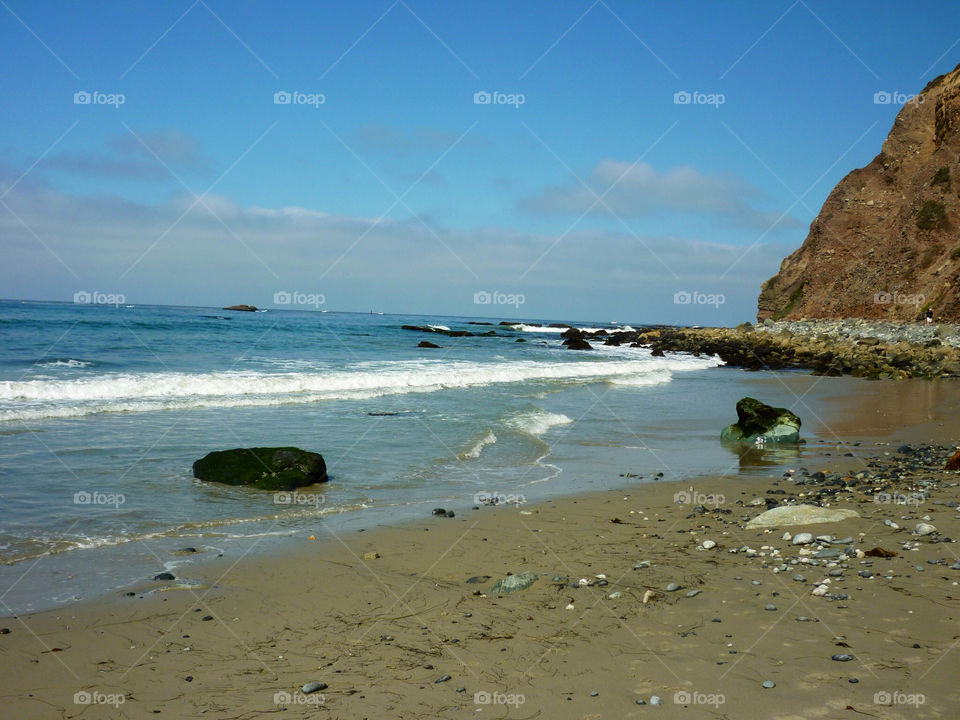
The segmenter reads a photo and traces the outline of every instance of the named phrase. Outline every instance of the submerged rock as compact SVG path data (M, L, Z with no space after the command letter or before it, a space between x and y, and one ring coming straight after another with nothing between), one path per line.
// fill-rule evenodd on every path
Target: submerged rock
M753 443L796 443L799 439L800 418L788 409L769 406L753 398L744 397L735 405L739 421L723 429L720 439L727 441Z
M835 509L803 504L789 506L781 506L768 510L754 518L747 523L747 529L836 522L850 518L860 517L859 512L849 509ZM797 536L794 536L794 544L799 544L796 540Z
M322 455L292 447L259 447L255 448L242 448L211 452L193 464L193 474L195 478L206 481L245 486L274 491L291 490L301 487L328 481L325 463Z

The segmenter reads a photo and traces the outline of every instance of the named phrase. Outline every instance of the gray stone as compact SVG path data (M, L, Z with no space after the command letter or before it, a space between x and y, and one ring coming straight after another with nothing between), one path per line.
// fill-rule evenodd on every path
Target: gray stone
M859 517L859 513L849 509L835 509L803 504L789 506L782 506L770 509L754 518L747 523L747 529L797 525L836 522L850 518ZM796 535L792 541L796 544Z
M328 685L326 683L317 681L312 681L305 684L301 687L301 692L304 694L309 694L327 689Z
M527 571L516 575L511 575L496 582L489 592L505 594L522 591L530 587L538 578L537 574L531 571Z

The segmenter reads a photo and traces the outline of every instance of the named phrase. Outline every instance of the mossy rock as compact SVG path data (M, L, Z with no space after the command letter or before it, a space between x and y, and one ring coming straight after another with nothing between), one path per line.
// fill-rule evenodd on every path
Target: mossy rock
M800 418L788 409L769 406L751 397L743 397L736 405L738 422L728 426L721 431L721 440L731 442L755 443L759 441L765 443L795 443L799 441Z
M293 447L254 447L211 452L193 464L193 474L195 478L205 481L244 486L271 491L293 490L300 487L326 482L328 478L324 459L320 454Z

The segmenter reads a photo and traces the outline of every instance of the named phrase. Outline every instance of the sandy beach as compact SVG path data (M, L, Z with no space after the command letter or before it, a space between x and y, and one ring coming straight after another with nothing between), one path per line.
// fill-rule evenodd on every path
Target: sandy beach
M159 581L102 600L2 621L5 715L19 718L266 717L285 710L296 716L354 718L510 717L517 718L732 717L795 718L953 718L960 701L954 678L960 659L956 620L960 605L956 543L960 530L958 475L938 471L960 438L948 414L955 388L938 387L940 411L916 410L912 426L898 429L896 410L904 392L931 384L866 383L859 416L872 435L857 434L843 421L838 444L820 443L804 467L773 468L768 478L719 477L647 484L531 505L485 507L451 518L431 516L402 526L333 537L320 526L281 556L227 557L189 569L197 588ZM860 516L836 522L754 529L745 523L765 510L771 496L781 504L809 502L857 511ZM530 588L507 594L492 590L496 580L526 572L537 575ZM822 540L799 546L790 539L805 531ZM918 522L935 525L933 534L913 534ZM323 689L302 692L313 681Z

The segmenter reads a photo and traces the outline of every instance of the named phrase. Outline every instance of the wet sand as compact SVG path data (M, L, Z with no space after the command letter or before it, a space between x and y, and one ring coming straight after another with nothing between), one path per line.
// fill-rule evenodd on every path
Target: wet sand
M650 484L530 505L487 508L333 538L321 527L281 556L227 557L189 570L204 586L175 590L177 583L157 582L99 601L1 621L4 715L18 718L265 717L398 718L476 717L547 718L717 717L744 718L955 718L960 698L955 679L960 663L960 576L957 543L930 540L960 537L960 476L953 473L904 473L868 466L874 455L887 465L902 442L960 443L960 425L948 416L958 393L953 384L864 382L863 403L829 424L841 443L825 444L807 466L862 480L823 503L857 510L861 516L834 523L749 530L745 521L761 513L765 497L803 499L812 489L774 471L770 477L732 476ZM897 557L810 560L814 551L783 539L784 532L852 538L853 544L823 546L897 552ZM495 580L524 571L539 576L530 588L506 595L491 591ZM918 537L910 532L926 516L939 533ZM314 680L328 687L306 695L299 688ZM826 597L810 592L824 579L830 580ZM898 413L918 425L898 429ZM926 498L916 494L927 477Z

